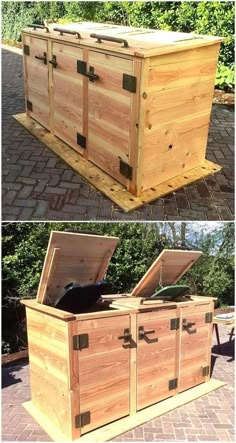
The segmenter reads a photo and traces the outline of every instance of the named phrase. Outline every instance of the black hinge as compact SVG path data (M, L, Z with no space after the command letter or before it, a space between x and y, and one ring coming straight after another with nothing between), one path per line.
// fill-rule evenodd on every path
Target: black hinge
M130 92L136 93L137 82L137 78L134 76L127 74L123 74L123 89L124 89Z
M211 323L212 321L212 312L208 312L210 313L206 313L205 316L205 323Z
M74 335L73 338L73 350L81 350L89 347L89 338L88 334L81 334L77 335Z
M171 319L170 322L170 329L173 330L178 330L179 328L180 323L180 319L178 318L173 318L175 319Z
M81 148L86 149L86 137L85 137L82 135L78 133L77 134L77 143Z
M87 63L83 61L79 60L77 60L77 73L83 74L83 76L86 72L87 68Z
M30 54L30 47L29 46L24 44L23 51L24 55L25 55L29 56Z
M169 380L169 390L172 390L177 388L178 380L176 377L175 379Z
M31 111L32 113L33 109L32 102L28 100L27 100L26 104L27 106L27 110Z
M208 367L210 366L206 366L202 368L202 376L204 377L209 375L210 368Z
M132 167L126 163L124 162L120 159L120 173L125 177L130 180L132 180Z
M76 416L75 417L75 426L76 428L80 428L89 424L90 424L91 418L91 416L90 411L86 411L88 412L85 412Z

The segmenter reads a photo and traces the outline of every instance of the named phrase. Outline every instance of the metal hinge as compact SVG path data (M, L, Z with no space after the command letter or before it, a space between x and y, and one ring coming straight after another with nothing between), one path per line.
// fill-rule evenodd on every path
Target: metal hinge
M124 89L130 92L135 93L136 93L137 82L137 78L134 76L127 74L124 73L123 76L123 89Z
M83 61L79 60L77 60L77 73L83 74L83 76L86 72L87 68L87 63Z
M32 102L28 100L27 101L26 103L27 109L28 110L32 112L33 110Z
M88 334L81 334L77 335L74 335L73 338L73 350L81 350L89 347L89 338Z
M206 367L202 367L202 376L204 377L209 375L210 370L209 366L204 366Z
M130 180L132 180L132 168L131 166L120 159L120 173L125 177Z
M24 43L23 50L24 55L25 55L29 56L30 54L30 49L29 45L25 45Z
M85 412L76 416L75 417L75 426L76 428L80 428L89 424L90 424L91 418L91 416L90 411L86 411L88 412Z
M81 148L86 149L86 137L85 137L82 135L78 133L77 134L77 143Z
M171 319L170 322L170 329L173 330L178 330L180 325L180 319L178 318L173 318L175 319Z
M212 316L213 318L212 313L213 312L208 312L210 313L206 313L205 316L205 323L211 323L212 321Z
M178 379L176 377L175 379L169 380L169 390L172 390L177 388L178 383Z

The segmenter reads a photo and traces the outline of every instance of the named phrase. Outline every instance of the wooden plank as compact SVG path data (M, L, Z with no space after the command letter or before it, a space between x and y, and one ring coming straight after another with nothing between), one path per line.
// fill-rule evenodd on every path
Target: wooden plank
M119 239L115 237L111 237L91 235L60 232L52 231L50 237L47 250L38 290L37 301L43 303L50 305L55 304L56 300L64 293L64 287L70 282L82 284L88 284L95 283L103 261L104 256L108 249L111 251L110 258L116 247ZM49 286L48 282L51 265L55 248L60 248L61 250L57 257L57 261ZM104 274L107 270L103 267ZM106 261L108 266L109 260Z
M25 70L27 87L26 90L27 99L32 103L32 111L27 110L28 115L40 122L44 127L49 128L49 87L48 64L48 42L42 39L26 36L24 36L24 44L29 45L29 56L24 55ZM47 60L47 65L41 60L34 58L37 56L43 56L46 52Z
M150 267L142 278L138 283L133 290L131 294L133 296L146 297L151 296L160 284L161 279L163 286L171 285L177 281L178 276L183 274L187 266L190 267L195 263L202 254L202 251L194 251L172 250L163 250ZM171 270L173 272L170 272L170 266L174 262L175 266Z
M47 415L50 419L52 426L56 426L66 436L71 439L72 419L72 412L70 406L70 394L71 384L69 367L68 363L69 359L68 338L68 323L28 308L27 311L27 328L29 352L30 370L31 397L34 405L38 410Z
M130 332L132 336L132 345L130 351L130 377L129 398L129 414L132 415L136 414L137 410L137 316L135 312L133 314L131 311L130 320Z
M58 318L65 321L72 320L76 318L74 314L64 311L56 309L56 308L39 303L34 299L24 299L19 302L27 307L28 307L32 309L46 314L53 317Z
M50 287L50 285L53 280L53 273L54 273L60 256L61 250L60 248L54 248L51 259L50 268L49 266L48 276L47 287ZM44 303L44 299L46 294L46 286L42 298L42 303ZM51 302L52 307L53 306L53 302Z
M119 338L124 335L124 329L130 328L130 315L122 315L117 323L115 317L108 319L101 318L95 320L81 321L77 322L76 326L77 334L87 333L89 337L89 347L79 351L79 369L80 391L80 408L81 412L90 411L91 417L91 422L80 430L82 434L114 420L129 414L130 361L130 343L124 344L124 339Z
M212 80L215 78L216 69L217 65L217 59L218 58L214 57L209 59L197 60L188 62L184 61L184 62L175 64L169 63L171 64L157 66L150 68L148 78L148 92L152 92L175 88L205 81Z
M226 383L215 379L212 379L207 382L181 393L176 396L172 397L138 412L134 415L116 421L84 435L75 441L94 442L102 442L111 440L119 435L158 417L199 398L209 393L226 385ZM48 434L54 441L67 441L65 438L57 428L51 425L50 420L38 412L33 405L31 401L30 401L23 404L24 407Z
M182 51L177 53L170 53L162 55L156 56L150 58L150 67L161 65L165 65L171 63L178 63L183 62L208 58L218 57L219 49L219 44L214 44L214 45L199 47L187 50Z
M143 192L140 196L136 197L129 192L119 183L92 163L84 160L82 156L67 145L55 137L47 131L38 123L24 113L12 116L31 133L61 158L77 172L102 193L108 197L125 212L129 212L168 194L181 188L215 173L221 170L220 166L210 161L206 160L200 165L165 182L153 187L148 190Z

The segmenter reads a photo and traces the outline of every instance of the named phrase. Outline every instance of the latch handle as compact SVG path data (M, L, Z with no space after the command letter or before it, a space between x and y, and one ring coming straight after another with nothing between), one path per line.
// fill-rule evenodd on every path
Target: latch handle
M194 322L188 322L188 324L186 319L183 319L183 324L182 322L183 329L188 329L195 325L197 324Z
M35 24L31 24L27 26L34 28L32 29L36 30L37 28L40 29L45 29L47 33L49 33L49 29L48 27L44 25Z
M61 28L55 27L57 28L53 28L53 31L56 31L60 33L58 34L62 36L64 34L75 35L77 39L82 39L81 35L78 31L68 30Z
M57 66L56 56L53 56L51 61L50 59L49 62L49 63L53 65L54 68L58 67Z
M132 334L131 334L129 329L127 328L128 329L124 329L124 334L123 336L119 336L118 339L124 340L124 344L125 343L129 342L132 338Z
M102 43L102 39L103 40L111 42L119 43L123 43L123 45L122 47L128 48L129 46L127 40L121 38L117 38L115 37L102 35L94 33L93 33L89 35L91 36L89 37L93 38L97 38L96 43Z
M46 63L47 65L47 55L44 51L44 55L43 56L39 56L35 55L35 58L43 61L45 65Z
M94 73L94 68L92 67L90 67L88 72L86 72L88 71L84 72L84 76L88 77L90 81L94 82L94 81L99 79L99 76L98 75Z
M145 331L145 330L143 326L142 326L140 327L139 328L139 334L138 336L139 340L146 339L149 343L158 342L158 338L150 339L147 337L146 336L150 334L153 334L157 331L153 330Z

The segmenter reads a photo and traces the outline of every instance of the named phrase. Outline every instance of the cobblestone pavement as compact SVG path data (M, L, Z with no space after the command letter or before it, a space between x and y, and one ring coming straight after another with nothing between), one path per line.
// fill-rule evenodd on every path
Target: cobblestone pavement
M218 441L223 442L234 441L234 391L233 387L234 373L234 339L229 343L229 330L219 327L222 346L221 347L222 354L220 355L213 336L212 361L213 377L225 381L227 385L171 412L165 414L114 439L113 441L192 441ZM3 378L2 387L2 441L51 441L49 437L23 408L21 403L30 399L29 375L28 364L24 363L3 368L2 372Z
M215 175L193 184L130 213L125 214L115 205L92 187L53 153L29 133L18 123L12 118L13 114L24 112L22 56L4 48L3 52L3 102L3 118L3 220L173 220L232 220L234 196L233 169L234 160L233 151L233 113L232 107L214 105L213 110L208 145L207 158L218 163L223 166L223 170Z

